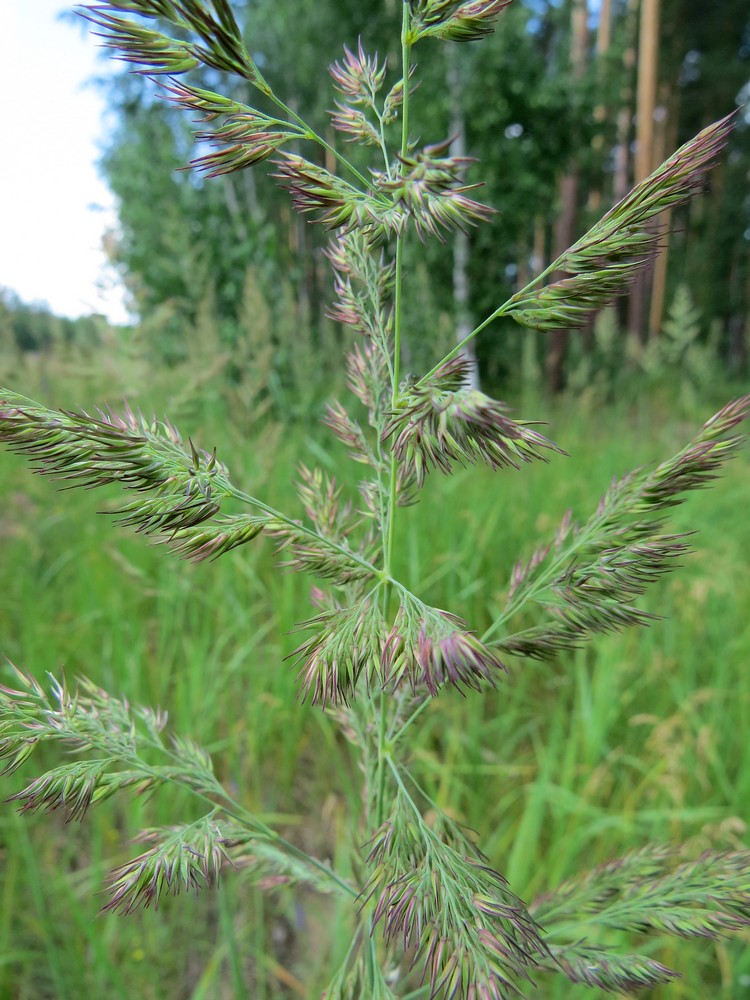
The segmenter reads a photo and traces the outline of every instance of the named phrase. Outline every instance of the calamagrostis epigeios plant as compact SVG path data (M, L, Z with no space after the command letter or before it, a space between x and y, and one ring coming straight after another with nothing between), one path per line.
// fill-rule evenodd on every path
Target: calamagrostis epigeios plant
M394 72L360 43L333 63L333 129L374 153L370 171L364 175L274 92L249 53L228 0L121 0L82 8L106 44L138 72L154 76L166 99L199 119L198 139L214 147L193 163L212 177L266 161L298 210L329 230L335 297L329 315L352 329L346 368L355 409L333 401L324 420L366 471L358 496L350 496L324 472L302 468L298 486L303 513L279 511L236 487L218 457L183 441L172 425L131 413L55 411L8 390L0 390L0 440L55 480L90 488L119 485L126 495L119 519L192 561L217 558L265 534L284 565L325 582L313 592L316 613L298 625L304 637L292 657L303 699L329 713L360 756L363 779L362 816L352 817L352 879L309 855L245 809L215 777L210 756L188 738L165 735L166 716L114 697L90 683L52 680L49 692L20 668L0 691L0 755L6 775L23 766L40 743L59 743L66 761L35 778L12 798L23 811L60 810L71 820L118 792L153 793L166 783L183 785L206 807L198 821L143 832L144 851L111 873L106 908L125 912L157 904L165 894L217 883L226 859L273 885L301 883L350 897L353 934L346 960L324 994L329 1000L398 997L416 975L427 985L421 996L457 1000L498 1000L519 995L549 974L614 993L669 982L677 973L650 957L611 950L612 933L715 937L750 926L750 853L708 854L691 861L676 850L650 846L567 882L526 904L459 826L428 800L411 773L405 735L429 700L501 684L514 655L548 659L601 633L647 622L637 598L688 548L684 536L667 531L666 515L689 491L708 485L741 443L735 429L750 409L750 396L726 405L676 457L614 481L586 523L564 518L553 540L511 571L506 606L481 634L452 611L432 607L393 575L400 506L417 502L426 475L480 462L502 472L561 452L530 423L512 418L503 404L466 385L460 349L499 316L542 330L579 324L620 292L659 248L654 218L699 191L732 126L728 117L707 128L675 153L538 277L497 309L428 372L405 379L400 367L405 248L411 236L438 237L491 220L492 210L475 199L477 185L465 181L468 159L450 156L447 142L418 146L411 133L412 52L426 37L461 42L489 35L511 0L406 0L401 6L401 64ZM263 110L195 85L190 71L200 65L239 76L259 94ZM247 513L225 512L225 502L245 504ZM521 614L535 607L533 625Z

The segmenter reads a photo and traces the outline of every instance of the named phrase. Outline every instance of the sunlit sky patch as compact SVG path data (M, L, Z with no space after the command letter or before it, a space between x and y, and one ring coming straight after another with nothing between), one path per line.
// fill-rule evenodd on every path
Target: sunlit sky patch
M75 23L59 20L58 13L73 8L62 0L4 0L0 5L0 96L5 127L0 158L0 286L12 290L25 302L45 303L56 313L73 317L99 311L114 321L126 321L122 289L109 268L101 245L104 232L116 225L113 197L97 173L98 142L103 132L103 99L87 81L98 71L96 40Z

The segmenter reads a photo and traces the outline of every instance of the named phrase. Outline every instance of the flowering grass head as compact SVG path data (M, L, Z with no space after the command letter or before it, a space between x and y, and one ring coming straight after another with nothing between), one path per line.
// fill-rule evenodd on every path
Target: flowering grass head
M740 447L739 425L750 412L750 395L722 407L681 451L661 464L614 479L595 510L580 524L566 513L553 539L509 569L505 603L487 599L476 623L434 606L400 577L404 505L417 504L428 473L482 464L502 476L514 476L536 461L563 463L564 452L527 420L514 419L505 403L469 385L463 351L500 316L542 331L578 325L622 291L658 250L657 216L700 191L728 136L732 116L711 124L669 158L545 270L498 307L424 374L402 371L410 265L424 240L447 238L493 221L493 210L473 197L480 184L466 180L471 158L452 154L449 141L417 142L412 123L418 79L411 52L426 40L477 42L494 30L511 0L406 0L400 6L400 64L392 66L359 42L332 63L331 131L323 135L268 84L227 0L115 0L82 7L106 45L137 72L153 78L170 105L193 116L203 151L192 165L212 178L266 163L298 212L329 231L334 298L329 313L348 335L345 365L351 399L329 403L324 420L364 476L359 483L306 464L298 467L297 508L283 511L237 485L213 449L203 451L166 421L124 412L50 409L9 389L0 389L0 441L64 487L121 490L120 521L193 562L240 557L248 542L273 545L279 569L314 577L313 615L300 611L297 630L305 636L288 658L297 671L300 701L326 714L349 743L361 781L360 809L351 817L340 869L312 855L251 809L219 778L210 753L188 737L168 733L165 712L129 704L87 681L51 680L49 692L31 673L14 669L14 684L0 688L0 767L6 776L25 768L43 743L65 752L65 764L46 765L9 799L23 812L59 812L76 822L113 795L152 795L178 785L201 811L197 819L144 830L136 856L113 868L103 908L127 915L185 891L215 888L226 870L248 871L265 888L303 885L347 902L352 936L347 954L323 995L331 1000L393 1000L420 995L435 1000L507 1000L525 995L550 976L611 992L668 984L678 973L652 957L644 935L717 939L750 927L750 854L709 852L695 859L653 845L553 887L528 905L468 834L424 789L409 738L436 698L476 696L503 682L520 658L556 659L599 634L654 623L657 617L639 603L646 590L688 554L687 535L668 528L669 513L690 491L708 486ZM243 101L222 94L223 73L241 80ZM362 146L360 158L346 155L352 143Z

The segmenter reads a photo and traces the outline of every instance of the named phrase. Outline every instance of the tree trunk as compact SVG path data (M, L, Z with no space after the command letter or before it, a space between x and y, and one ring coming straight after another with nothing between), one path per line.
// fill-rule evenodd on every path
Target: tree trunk
M453 248L453 294L456 342L460 343L470 334L472 327L470 307L470 288L468 270L470 251L468 234L459 229L454 237ZM447 46L447 78L448 92L451 96L451 112L450 130L451 138L450 154L453 158L466 156L466 133L463 96L464 88L460 62L460 53L457 46ZM474 389L479 389L479 372L474 340L462 347L460 356L467 366L466 385Z
M612 11L611 0L602 0L598 21L596 41L597 76L602 79L604 68L604 60L610 48L612 31ZM600 213L602 201L602 190L601 183L604 179L603 174L598 183L592 185L588 198L588 208L592 215ZM594 119L599 125L607 119L607 107L603 104L599 104L594 111ZM594 139L594 148L598 154L602 152L604 144L604 135L596 135Z
M728 347L728 364L730 374L734 377L744 377L747 373L750 350L750 316L747 311L750 300L750 267L746 266L744 295L741 287L743 270L742 266L741 253L735 247L730 274L730 294L735 303L728 325L729 342Z
M654 221L662 235L660 239L662 250L654 262L651 298L648 322L648 339L657 337L661 328L664 311L671 230L672 210L667 209ZM676 148L677 128L677 116L668 114L670 103L667 85L661 88L660 101L656 110L655 127L654 165L661 163L666 157L668 149Z
M654 140L656 96L657 92L659 27L660 21L660 0L641 0L639 32L636 131L635 184L645 179L654 167ZM648 303L653 273L653 267L645 267L638 275L633 284L629 304L629 328L641 343L645 342L647 331Z
M555 228L553 246L553 257L559 256L573 243L576 230L579 171L577 163L573 161L567 174L560 179L558 193L561 210ZM580 80L585 70L588 46L588 0L572 0L571 11L571 41L570 62L573 80ZM553 394L559 393L564 387L564 372L570 332L566 329L558 329L551 332L549 340L545 366L548 391Z
M632 119L633 83L633 72L637 62L636 45L638 14L638 0L629 0L625 16L625 29L629 42L623 56L623 69L624 83L620 97L620 109L617 116L617 142L614 159L614 181L613 194L615 202L619 202L629 191L631 176L630 170L631 166L630 143Z
M637 125L635 172L636 184L647 177L653 168L654 162L655 111L656 105L658 73L658 53L660 14L660 0L642 0L640 19L638 61Z

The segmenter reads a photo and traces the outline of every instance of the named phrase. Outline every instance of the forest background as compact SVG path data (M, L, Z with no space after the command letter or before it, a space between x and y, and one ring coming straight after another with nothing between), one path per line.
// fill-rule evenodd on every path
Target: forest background
M102 155L102 171L118 200L120 229L107 242L110 258L123 274L138 323L115 329L100 317L66 320L4 292L0 300L0 362L6 383L55 407L121 402L167 414L204 443L229 442L234 465L277 497L288 496L299 456L332 467L339 453L315 421L343 381L344 335L325 314L331 287L322 235L291 211L273 180L254 170L210 180L180 167L199 154L189 126L141 77L107 69L100 82L118 122ZM745 838L750 762L736 737L748 729L750 702L742 671L750 651L746 453L712 493L692 500L684 524L705 526L682 575L653 589L647 608L670 619L637 636L613 637L550 668L531 667L499 696L441 706L428 720L417 747L437 802L458 811L521 893L539 891L593 860L604 860L649 839L735 846ZM435 247L415 247L406 317L405 370L419 371L503 298L521 286L679 144L750 97L750 20L746 0L515 1L483 46L437 46L422 53L415 129L481 161L469 178L487 182L480 197L498 210L494 223ZM0 632L4 654L39 673L63 665L137 701L167 706L175 726L220 753L255 809L283 820L310 849L334 857L348 798L357 795L343 751L319 719L295 701L294 671L280 664L296 643L289 632L306 585L299 578L269 576L270 553L261 551L205 569L170 564L92 514L102 503L55 495L3 453L0 468L5 504L0 517ZM663 456L747 381L750 349L750 120L744 109L707 193L662 222L664 253L627 296L580 332L539 334L509 325L478 341L482 388L553 424L555 438L573 455L569 477L544 467L508 481L502 497L481 471L431 486L402 558L410 577L481 625L517 559L569 508L588 510L616 473ZM295 896L271 899L231 880L216 898L182 901L122 922L99 916L94 892L129 834L171 818L168 806L105 807L83 831L1 814L4 858L0 877L0 996L245 997L309 996L331 960L316 950L317 902ZM325 67L355 40L393 56L399 0L258 0L234 5L261 66L283 97L334 143ZM748 993L750 959L741 949L712 945L667 958L687 973L664 997L740 997Z
M491 310L491 303L521 287L669 153L712 120L747 102L750 70L750 33L746 3L728 0L709 5L690 0L524 0L508 9L493 37L481 46L437 46L423 55L419 128L424 135L450 138L453 155L465 153L481 162L482 197L498 211L494 224L420 253L408 351L416 368L425 330L448 339ZM246 171L210 180L182 167L199 154L189 122L157 94L150 81L105 64L100 82L116 124L104 144L100 168L119 205L119 231L108 236L108 255L125 280L138 329L118 332L118 342L140 340L155 362L173 364L185 358L187 331L210 316L222 347L233 350L247 335L244 309L249 298L262 298L274 329L274 371L281 384L289 382L294 353L288 340L301 328L322 345L336 332L325 314L330 290L323 235L289 210L283 191L261 171ZM516 333L482 340L479 347L483 379L489 388L514 388L523 372L556 393L572 383L575 391L593 375L636 374L666 353L684 362L690 336L657 352L643 350L661 334L673 308L696 340L730 377L747 374L750 289L749 120L744 110L708 193L675 216L660 218L665 252L615 311L573 338L560 332L539 341ZM293 3L261 1L237 6L255 49L268 67L283 67L274 86L334 143L328 112L332 97L319 83L340 44L360 38L392 59L395 0L367 6L343 0ZM102 324L59 322L5 292L0 308L2 340L33 351L59 340L97 340Z

